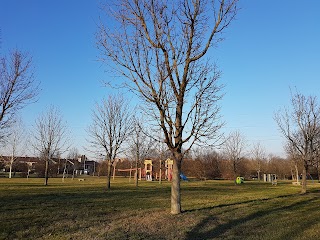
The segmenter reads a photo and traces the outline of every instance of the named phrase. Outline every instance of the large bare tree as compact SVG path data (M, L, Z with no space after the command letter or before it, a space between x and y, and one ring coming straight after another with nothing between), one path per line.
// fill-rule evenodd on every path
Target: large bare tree
M62 116L58 109L53 106L51 106L47 111L42 113L38 117L35 121L35 125L33 131L33 142L32 144L34 149L45 162L45 180L44 184L48 186L49 170L49 166L50 162L53 162L53 158L58 155L65 153L69 149L70 145L70 132L69 132L66 124L63 120Z
M22 51L15 50L7 57L1 57L0 60L0 139L6 134L5 132L12 123L17 112L28 104L34 101L38 93L38 88L39 84L35 80L33 72L32 58L26 53L20 52Z
M113 67L119 75L127 79L123 84L139 95L145 103L148 116L162 129L165 142L172 153L174 161L173 176L171 191L171 214L177 214L181 213L180 182L180 174L184 147L186 151L196 144L213 143L221 126L218 102L221 98L221 85L216 83L220 76L220 70L205 57L212 46L217 44L222 38L221 34L229 25L236 15L238 0L215 1L187 0L170 1L162 0L121 0L105 6L105 10L113 20L107 21L110 25L101 24L97 35L98 47L101 52L102 60Z
M109 190L111 186L111 175L112 167L115 162L117 157L124 149L122 148L124 143L127 139L132 129L132 117L131 112L129 109L129 103L124 99L122 95L109 95L108 100L103 100L101 104L97 104L96 108L93 112L92 117L92 124L88 128L88 133L89 137L88 141L95 150L104 155L107 162L107 189Z
M292 109L283 109L278 111L275 115L275 119L281 132L288 142L289 145L297 158L303 163L302 180L302 185L301 194L306 193L307 189L307 183L306 179L308 168L315 159L316 148L319 143L318 141L320 133L320 107L315 96L305 96L298 92L291 94L291 101Z

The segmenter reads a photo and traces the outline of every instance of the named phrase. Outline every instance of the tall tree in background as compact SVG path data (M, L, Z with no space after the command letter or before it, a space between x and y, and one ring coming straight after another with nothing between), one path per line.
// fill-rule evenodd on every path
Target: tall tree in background
M24 107L28 104L34 101L38 93L38 84L35 80L33 72L32 59L28 54L16 50L11 53L9 57L0 57L0 139L7 135L5 131L9 128L13 121L14 117L18 110Z
M135 162L135 184L137 188L138 186L138 168L141 163L142 160L147 157L148 154L152 149L155 143L154 139L151 138L147 132L146 128L143 125L143 120L138 118L139 117L134 117L133 120L133 129L130 134L129 153L133 158Z
M259 182L261 179L260 172L261 174L261 166L262 162L266 157L266 152L264 148L259 141L258 143L257 143L253 145L252 154L252 158L257 162L256 166L258 177Z
M66 160L65 158L65 164L63 174L63 178L65 177L66 173L66 169L68 162L73 165L72 170L72 179L74 179L75 171L78 167L78 159L81 155L79 153L78 149L75 147L74 147L69 150ZM74 161L69 161L72 160Z
M63 154L65 152L69 149L69 140L70 134L65 123L64 122L61 114L55 107L51 106L48 111L44 112L36 119L34 128L33 133L33 146L37 153L38 152L39 156L43 158L45 162L45 180L44 184L48 186L49 170L49 165L53 158L59 154Z
M114 164L119 153L124 150L122 148L124 143L127 139L131 131L132 127L132 118L131 113L129 110L129 103L120 95L116 95L114 96L110 95L107 100L103 100L101 104L97 104L96 108L93 112L92 117L92 124L88 128L89 142L93 148L104 155L107 161L107 189L110 190L111 186L111 175L112 167Z
M281 132L288 142L288 143L291 148L291 150L299 160L303 163L302 180L302 187L301 192L302 194L306 193L307 189L307 183L306 179L308 168L312 163L315 158L315 154L317 146L320 143L318 142L320 131L320 107L315 96L305 96L298 92L291 95L291 102L292 108L290 111L289 109L279 110L275 115L275 119Z
M195 144L213 143L217 136L217 132L221 127L218 102L221 98L221 86L216 83L220 76L220 71L205 57L211 47L221 41L222 33L229 25L236 15L238 0L215 1L185 0L172 1L160 0L120 0L111 5L106 6L105 11L114 19L106 21L112 23L113 29L101 23L97 36L98 46L101 52L102 61L110 62L119 75L128 79L123 84L139 95L146 105L147 115L163 130L164 140L172 154L174 160L173 175L171 190L171 214L177 214L181 213L180 182L180 175L183 156L183 146L187 151Z
M231 163L233 174L233 179L236 180L237 174L239 174L238 170L240 161L244 156L244 152L246 145L246 141L244 136L238 131L233 131L235 132L231 132L225 141L223 145L224 153Z

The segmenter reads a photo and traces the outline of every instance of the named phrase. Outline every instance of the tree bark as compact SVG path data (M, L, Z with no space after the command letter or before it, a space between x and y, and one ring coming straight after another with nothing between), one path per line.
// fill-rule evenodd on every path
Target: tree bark
M296 162L295 167L296 177L296 181L298 184L299 180L299 172L298 167Z
M305 194L307 191L307 183L306 179L307 173L307 168L308 168L307 164L304 164L304 167L302 173L302 183L301 194Z
M136 159L135 166L136 171L135 172L135 186L138 187L138 159Z
M112 164L110 160L108 160L107 169L107 190L110 190L111 188L111 176L112 168Z
M181 199L180 176L182 159L183 158L182 153L178 152L174 154L173 169L172 179L171 192L171 214L180 214L181 212Z
M9 174L9 178L12 178L12 167L13 163L11 161L10 165Z
M44 185L47 186L48 184L48 179L49 175L48 177L49 173L48 175L49 171L49 160L47 159L45 163L46 163L45 166L45 180Z

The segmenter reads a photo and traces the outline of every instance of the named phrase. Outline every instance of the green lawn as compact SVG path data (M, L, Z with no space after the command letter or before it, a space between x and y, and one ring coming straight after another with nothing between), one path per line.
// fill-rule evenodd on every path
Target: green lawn
M61 179L49 179L49 186L43 186L43 179L32 178L28 180L20 178L8 179L0 178L0 239L309 239L320 239L320 184L310 182L308 186L309 193L305 195L300 195L300 186L294 186L289 182L280 182L276 187L268 183L248 182L236 187L231 181L182 182L182 205L185 213L176 216L170 215L170 184L164 181L161 185L157 182L141 182L140 187L136 189L133 183L129 184L127 179L117 179L112 182L112 190L108 192L104 189L105 179L91 177L82 182L69 179L62 183Z

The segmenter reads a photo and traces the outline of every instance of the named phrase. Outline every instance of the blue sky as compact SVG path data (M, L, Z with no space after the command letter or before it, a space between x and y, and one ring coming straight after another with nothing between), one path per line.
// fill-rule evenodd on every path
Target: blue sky
M223 74L221 80L226 86L224 90L226 94L221 104L223 118L227 123L223 130L226 133L236 130L240 131L251 145L259 141L266 149L268 153L284 156L283 147L283 140L273 119L274 114L279 108L290 104L290 88L296 88L304 94L318 95L320 87L319 75L320 51L320 13L320 1L316 0L301 1L295 0L241 0L240 5L241 9L237 17L225 34L225 39L220 45L209 52L211 59L215 59ZM103 81L112 79L98 60L98 52L95 46L95 34L100 13L98 0L0 0L1 54L16 47L33 55L36 76L41 83L41 91L38 102L27 107L21 113L27 126L31 127L37 115L45 110L48 106L53 105L60 109L73 135L74 143L81 153L85 153L84 149L86 133L85 129L90 122L93 105L114 90L103 86Z

